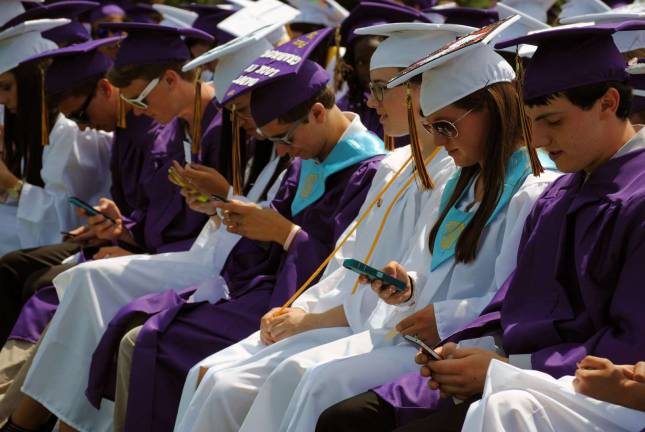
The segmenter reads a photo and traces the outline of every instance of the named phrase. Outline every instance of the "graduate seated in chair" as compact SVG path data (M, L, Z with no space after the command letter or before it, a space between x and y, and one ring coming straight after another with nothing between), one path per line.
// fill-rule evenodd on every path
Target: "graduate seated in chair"
M642 284L645 255L645 170L645 132L628 121L632 91L626 84L625 62L610 37L618 30L643 30L643 23L631 22L613 26L584 25L576 28L554 29L499 43L498 48L524 43L538 46L526 73L523 90L527 108L533 123L534 145L547 151L559 169L570 174L561 177L541 196L527 219L517 255L517 266L495 297L476 320L442 341L437 351L444 360L432 361L427 354L419 353L416 361L422 364L421 373L411 373L373 391L339 403L321 415L317 430L350 430L352 425L377 422L373 430L387 430L424 415L430 415L400 428L406 431L459 430L462 426L469 402L454 404L452 399L472 401L482 393L489 364L495 359L526 369L541 371L556 378L576 374L576 364L588 355L605 357L616 364L634 364L641 360L645 351L645 321L642 316ZM488 349L459 346L453 342L491 344Z
M614 430L639 432L645 424L645 361L640 361L635 364L617 365L605 358L587 356L578 363L574 376L566 375L557 380L547 374L531 370L523 370L497 360L491 361L486 378L486 383L481 400L471 404L463 427L463 431L511 431L515 432L534 431L607 431Z

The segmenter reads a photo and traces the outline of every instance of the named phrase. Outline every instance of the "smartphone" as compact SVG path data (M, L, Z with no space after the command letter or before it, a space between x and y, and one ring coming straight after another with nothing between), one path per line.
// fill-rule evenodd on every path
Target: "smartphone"
M401 292L405 290L406 286L404 282L399 280L355 259L346 259L342 262L344 267L366 277L371 281L376 280L381 280L385 286L393 286L397 292Z
M90 205L79 198L75 197L70 197L68 200L69 203L84 210L89 216L94 216L101 215L112 222L113 224L117 224L115 220L109 216L95 209Z
M435 351L426 344L421 340L415 336L411 335L404 335L403 337L410 342L416 345L421 348L424 352L430 356L432 360L442 360L442 357Z

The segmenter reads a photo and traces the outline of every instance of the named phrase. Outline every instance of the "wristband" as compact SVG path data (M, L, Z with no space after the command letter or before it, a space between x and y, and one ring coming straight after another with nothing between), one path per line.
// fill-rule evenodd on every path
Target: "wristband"
M286 251L288 251L294 238L301 229L301 227L297 225L293 224L291 229L284 243L283 248Z
M15 184L15 185L8 189L7 192L9 196L17 201L19 200L20 196L24 183L22 180L18 180Z

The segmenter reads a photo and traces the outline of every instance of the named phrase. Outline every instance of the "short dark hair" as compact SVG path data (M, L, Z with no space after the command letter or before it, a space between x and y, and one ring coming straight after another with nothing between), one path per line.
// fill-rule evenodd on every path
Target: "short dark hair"
M597 83L576 87L548 95L526 100L525 104L530 107L547 105L553 101L556 97L565 96L570 102L583 110L589 110L610 88L614 88L619 92L620 99L618 108L615 115L622 120L626 120L630 113L633 97L631 86L624 82L614 81L609 81L605 82Z
M103 76L99 76L90 78L79 84L74 87L74 88L67 91L58 93L47 96L47 100L48 106L57 107L64 100L69 97L77 97L81 96L86 97L94 94L100 80L106 78Z
M278 122L283 123L293 123L306 116L315 103L320 103L328 110L335 106L335 93L328 87L325 88L312 97L296 106L284 114L278 117Z
M183 80L190 81L194 81L196 77L196 69L184 72L182 70L183 63L175 62L171 63L164 63L148 65L127 66L112 68L107 75L107 79L115 86L119 88L123 88L128 86L136 79L152 80L159 77L167 70L172 70L178 73Z

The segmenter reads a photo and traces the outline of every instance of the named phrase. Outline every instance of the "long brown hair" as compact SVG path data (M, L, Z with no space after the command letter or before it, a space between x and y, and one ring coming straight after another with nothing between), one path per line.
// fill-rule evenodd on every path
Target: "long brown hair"
M517 147L528 143L521 126L521 116L525 114L521 106L517 91L512 83L502 82L493 84L463 98L452 105L458 108L488 113L489 124L484 153L484 169L481 174L483 181L484 193L480 204L473 217L461 233L455 249L455 258L457 262L467 263L474 261L477 257L479 242L487 221L494 210L502 194L508 160ZM480 173L481 167L476 164L472 166L462 168L454 191L430 232L429 241L430 251L432 252L438 231L450 208L454 206L472 180Z

